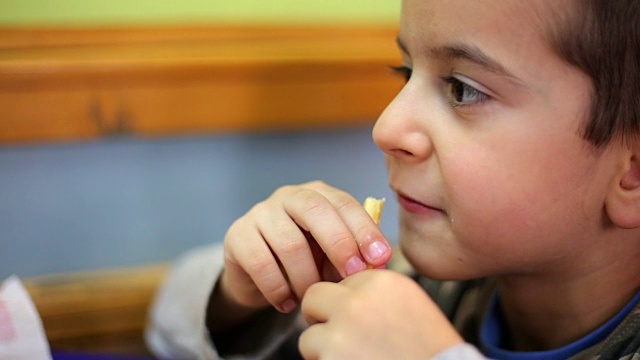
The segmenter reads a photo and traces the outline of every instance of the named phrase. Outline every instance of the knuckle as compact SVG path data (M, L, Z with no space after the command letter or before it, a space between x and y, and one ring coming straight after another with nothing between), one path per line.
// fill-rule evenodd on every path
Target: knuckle
M256 259L249 265L247 271L254 281L265 297L271 301L282 299L289 293L289 286L281 275L280 269L277 263L272 259L267 259L266 257Z
M291 198L295 198L302 210L307 211L312 211L328 204L328 201L322 194L315 190L304 186L286 186L279 189L276 196L283 198L286 197Z
M296 237L291 236L285 239L288 239L283 241L279 248L281 254L288 257L295 256L299 254L307 251L308 246L305 241L299 241Z
M265 214L267 214L269 210L269 202L268 200L264 200L255 204L249 211L245 217L248 215L254 215L259 218Z
M289 196L292 194L296 194L297 192L304 191L309 191L311 187L308 182L307 184L303 184L297 185L294 184L284 185L278 188L273 192L272 197L280 197Z
M277 197L278 196L292 192L295 187L296 186L290 185L285 185L278 188L274 191L273 196Z
M353 237L351 233L345 232L340 232L333 234L331 234L326 245L329 251L336 249L341 249L345 245L354 243Z
M309 299L318 297L322 293L319 287L319 283L312 283L306 290L305 295L302 299L301 306L303 311L307 311L309 304Z
M326 183L320 180L314 180L304 184L305 186L314 189L325 189L329 187Z
M285 300L290 292L288 284L284 282L279 281L275 283L270 284L263 289L263 294L272 304L276 305Z
M300 334L298 341L298 349L301 355L306 359L310 359L317 358L317 356L314 357L313 341L313 337L310 328Z
M347 349L352 347L350 338L352 338L346 334L341 331L331 331L327 336L326 341L330 348L335 350L341 353L341 349Z
M274 259L269 258L265 256L258 256L253 259L247 267L247 272L254 276L261 276L266 278L271 277L276 273L280 271L278 266Z
M324 198L315 194L310 194L304 198L304 206L305 212L310 213L314 213L322 210L327 207L328 201Z
M354 209L358 209L362 208L362 206L357 200L350 196L345 194L338 196L336 203L336 207L339 211L350 212L354 210Z
M224 237L223 241L225 248L231 245L234 240L239 237L245 227L246 229L245 218L239 218L234 221L228 229Z

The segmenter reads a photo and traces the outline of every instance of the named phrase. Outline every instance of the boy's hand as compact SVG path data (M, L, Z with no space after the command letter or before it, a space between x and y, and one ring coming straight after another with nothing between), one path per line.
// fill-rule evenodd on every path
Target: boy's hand
M302 303L302 312L310 326L300 337L299 348L304 358L311 359L348 359L352 358L375 359L426 359L458 343L463 343L462 339L436 305L414 281L401 274L385 270L371 270L356 274L337 284L324 282L316 284L309 288Z
M391 248L383 235L359 202L348 194L320 182L313 182L297 186L285 186L274 192L270 198L258 204L231 226L225 238L225 269L220 280L219 285L226 298L245 308L261 308L270 304L283 312L290 312L312 284L322 281L337 281L366 268L367 264L377 267L383 266L391 257Z

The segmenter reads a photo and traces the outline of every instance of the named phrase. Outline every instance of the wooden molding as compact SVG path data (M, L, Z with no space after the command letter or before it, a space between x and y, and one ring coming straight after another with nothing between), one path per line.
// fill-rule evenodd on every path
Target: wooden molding
M26 279L24 283L41 317L50 346L55 350L77 350L115 354L150 355L144 340L144 333L148 312L156 291L169 269L169 264L158 264L132 268L111 269L40 276Z
M14 143L83 140L108 136L135 135L140 136L326 128L371 124L402 86L402 80L391 75L388 65L399 64L400 58L395 43L396 29L388 27L157 27L105 29L33 29L28 28L0 29L0 109L3 115L0 124L0 143Z

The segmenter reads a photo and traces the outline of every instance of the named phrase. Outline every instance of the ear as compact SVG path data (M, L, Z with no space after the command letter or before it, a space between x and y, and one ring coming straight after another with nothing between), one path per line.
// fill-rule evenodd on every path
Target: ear
M632 229L640 227L640 151L628 151L622 162L620 169L613 182L606 200L606 210L609 217L614 224L622 228L628 229Z

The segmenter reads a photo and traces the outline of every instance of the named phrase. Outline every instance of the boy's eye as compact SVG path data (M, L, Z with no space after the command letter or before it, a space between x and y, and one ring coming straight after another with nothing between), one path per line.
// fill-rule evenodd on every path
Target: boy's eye
M481 103L489 99L488 95L480 91L468 84L454 77L447 77L442 79L449 85L449 96L451 105L455 107L460 106L472 105L477 103Z
M402 66L392 66L391 69L397 74L403 77L407 83L410 79L412 74L412 69L409 67L405 65L400 65Z
M450 104L454 107L472 105L486 101L489 99L489 95L477 89L473 86L453 76L452 76L442 78L444 82L448 84L448 95ZM405 64L400 66L391 66L391 68L396 74L402 76L407 83L412 75L413 69Z

